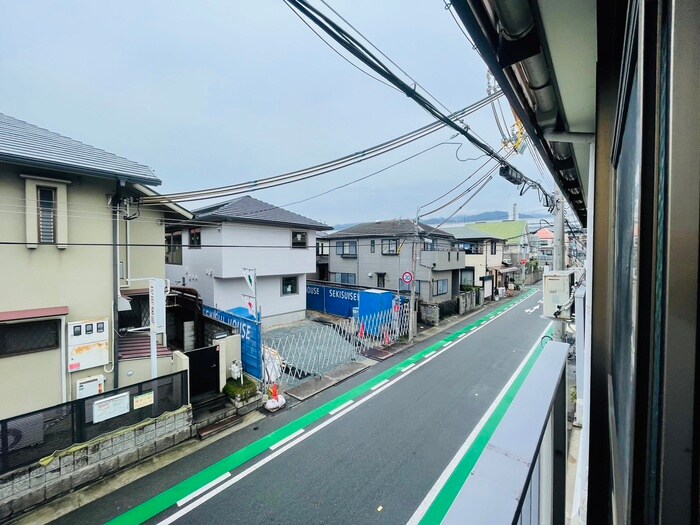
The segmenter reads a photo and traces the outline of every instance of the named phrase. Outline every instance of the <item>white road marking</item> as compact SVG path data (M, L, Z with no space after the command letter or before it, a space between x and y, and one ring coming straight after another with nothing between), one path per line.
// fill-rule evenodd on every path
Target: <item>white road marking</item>
M535 343L513 374L494 400L447 466L407 523L407 525L417 525L424 516L467 452L499 404L534 352L549 328L551 324L551 322L537 339Z
M268 448L271 450L275 450L283 445L288 442L292 440L303 433L306 430L302 428L291 434Z
M416 363L413 363L405 367L400 370L402 373L407 371L411 369L416 366Z
M436 353L436 350L430 352L426 354L424 355L426 356L423 356L424 359L427 358Z
M331 415L333 415L339 412L354 402L354 400L348 400L348 401L344 403L338 407L328 413Z
M201 494L212 488L231 476L230 472L227 472L188 495L177 502L177 506L180 507L184 505Z
M277 447L286 442L285 444L264 458L252 465L229 480L217 486L212 490L186 505L176 512L158 523L158 525L169 525L246 477L274 459L284 453L363 404L428 363L455 345L461 340L461 338L429 356L416 365L405 369L405 373L400 373L393 380L386 379L371 388L372 392L363 398L338 412L307 432L301 429L270 448ZM491 318L464 336L470 335L487 325L505 313L501 312L498 316ZM470 436L475 434L476 429ZM483 426L480 420L479 425Z
M384 380L370 388L371 391L374 391L378 389L384 385L385 384L389 382L389 379L384 379Z

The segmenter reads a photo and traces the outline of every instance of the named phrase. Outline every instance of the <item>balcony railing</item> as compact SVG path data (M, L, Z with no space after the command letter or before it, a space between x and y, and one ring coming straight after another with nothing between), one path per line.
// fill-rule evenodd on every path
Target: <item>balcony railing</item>
M566 409L566 359L569 345L551 341L544 348L527 375L467 480L444 517L443 524L488 523L538 524L543 523L564 524L565 517L567 442Z

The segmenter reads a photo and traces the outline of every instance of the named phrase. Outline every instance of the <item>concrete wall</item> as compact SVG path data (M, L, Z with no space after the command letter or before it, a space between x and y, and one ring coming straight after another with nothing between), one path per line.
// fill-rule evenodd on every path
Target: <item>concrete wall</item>
M74 446L67 450L57 452L49 459L0 475L0 521L15 517L27 510L86 485L184 441L191 436L192 415L190 406L184 408L99 437L88 443Z
M151 380L150 362L150 358L144 358L142 359L135 359L123 360L118 363L119 369L119 383L120 387L127 386L141 382ZM169 356L166 356L157 358L157 366L158 376L168 375L177 372L177 365L173 357Z
M155 278L165 278L165 249L159 246L164 245L164 227L162 223L163 213L153 209L142 209L137 218L129 221L119 220L119 233L120 243L151 245L156 246L133 246L128 248L123 245L119 251L119 258L122 270L119 286L134 289L140 289L147 288L148 284L144 279ZM132 207L127 210L132 215L136 210ZM127 283L127 278L131 278L131 282Z

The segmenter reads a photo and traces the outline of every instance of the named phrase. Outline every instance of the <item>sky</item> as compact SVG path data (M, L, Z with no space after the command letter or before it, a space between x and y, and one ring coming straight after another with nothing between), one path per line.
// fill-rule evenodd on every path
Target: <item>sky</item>
M164 183L156 190L164 194L226 185L272 176L324 162L373 146L431 122L431 117L409 98L358 71L329 48L281 1L230 2L138 1L101 2L64 0L60 2L0 0L3 23L0 39L0 112L150 166ZM449 130L443 130L388 154L309 181L252 193L254 197L331 225L416 216L416 210L461 182L485 160L479 151ZM330 5L449 110L458 110L486 96L487 82L486 68L441 0L327 0ZM459 215L495 210L511 210L515 202L520 212L544 212L533 189L524 195L495 173L494 179L460 211ZM501 137L489 106L465 119L470 128L497 150ZM302 203L296 202L374 172L442 142L458 142L463 146L444 144L366 180ZM528 152L509 160L525 174L553 190L550 174L542 178ZM431 216L447 216L465 201L461 199ZM514 120L504 98L500 104L510 126ZM183 204L192 210L212 202L204 201Z

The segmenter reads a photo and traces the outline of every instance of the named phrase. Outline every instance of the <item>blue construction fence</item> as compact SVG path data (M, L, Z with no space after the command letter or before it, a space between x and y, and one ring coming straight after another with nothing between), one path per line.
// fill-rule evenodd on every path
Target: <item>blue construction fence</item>
M362 317L390 309L397 303L400 305L408 302L409 298L391 291L360 288L354 289L316 283L307 283L306 289L307 297L307 310L311 310L347 318L353 317L354 313L358 313Z
M262 381L263 375L261 323L254 319L252 315L242 315L228 311L219 310L213 307L202 305L202 312L203 316L214 320L222 324L235 328L237 332L241 335L241 355L243 371L252 377Z

